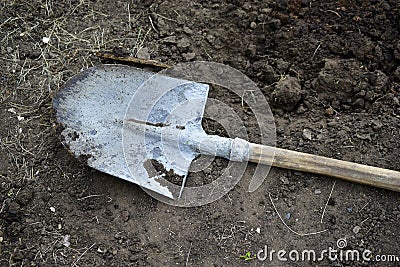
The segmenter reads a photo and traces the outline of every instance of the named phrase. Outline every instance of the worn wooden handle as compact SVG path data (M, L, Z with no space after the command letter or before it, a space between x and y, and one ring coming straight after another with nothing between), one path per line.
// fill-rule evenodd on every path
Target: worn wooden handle
M392 190L400 192L400 172L381 168L364 165L335 159L294 151L255 144L250 143L249 150L249 161L257 163L267 164L271 164L276 167L289 169L324 175L340 178L348 181L355 182Z

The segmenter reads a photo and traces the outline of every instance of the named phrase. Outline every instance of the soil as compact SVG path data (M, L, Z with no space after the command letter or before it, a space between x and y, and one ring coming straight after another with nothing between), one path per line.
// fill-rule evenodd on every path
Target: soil
M226 1L114 1L1 1L0 24L0 91L0 148L0 266L303 266L399 266L400 262L368 262L325 258L321 261L279 262L275 254L274 261L244 260L242 256L249 252L251 257L267 245L269 250L313 250L320 252L331 247L337 249L337 240L345 237L348 249L372 251L372 255L400 255L398 242L400 226L400 195L396 192L305 173L273 168L261 187L253 193L246 192L249 183L241 182L230 192L219 200L201 207L181 208L167 205L151 198L137 186L87 167L84 161L75 159L61 143L51 104L52 96L66 80L86 68L103 63L95 54L100 51L157 60L171 65L181 62L200 60L220 62L240 70L258 84L270 104L275 117L278 147L336 158L400 171L400 3L395 0L369 1ZM235 108L245 123L251 141L257 142L257 125L253 116L241 108L240 98L215 87L209 96L222 100ZM193 176L208 182L221 171L215 166ZM224 133L218 124L208 123L203 125L209 133ZM250 163L244 177L250 177L256 165ZM227 163L218 158L216 165L222 168Z

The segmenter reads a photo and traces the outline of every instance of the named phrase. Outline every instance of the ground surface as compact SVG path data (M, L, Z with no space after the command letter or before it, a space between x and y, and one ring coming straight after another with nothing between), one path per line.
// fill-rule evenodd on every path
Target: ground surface
M241 183L220 200L202 207L184 209L166 205L151 198L137 186L93 170L70 155L60 142L51 105L51 96L67 79L85 68L102 63L94 54L99 50L154 59L170 64L195 60L216 61L237 68L258 84L269 101L275 116L278 147L327 156L400 171L400 19L400 4L396 1L233 1L224 4L217 1L120 1L1 1L0 22L0 104L0 266L61 266L74 264L81 266L262 266L360 266L367 263L325 259L321 262L305 262L283 263L274 258L273 262L253 260L247 261L239 257L249 251L253 255L266 246L271 250L297 250L312 249L319 252L330 247L337 248L337 239L347 239L347 249L371 250L374 254L400 254L398 242L400 226L400 194L394 192L299 172L274 169L260 188L252 194L246 193L247 184ZM251 141L257 141L255 120L242 109L239 98L215 89L210 95L231 104L245 122ZM218 169L197 174L204 179L218 173ZM371 266L398 266L400 263L370 263ZM206 131L221 133L221 129L210 124Z

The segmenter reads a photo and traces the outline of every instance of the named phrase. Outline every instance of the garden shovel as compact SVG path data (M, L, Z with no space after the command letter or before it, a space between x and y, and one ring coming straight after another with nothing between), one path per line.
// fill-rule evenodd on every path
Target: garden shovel
M153 79L153 73L132 67L121 65L101 65L84 71L69 80L52 100L58 122L64 126L63 132L64 142L76 156L88 156L87 164L98 170L137 184L169 198L177 198L182 192L173 192L164 179L167 173L173 173L186 179L192 161L201 154L226 158L232 161L247 161L264 164L271 164L277 167L335 177L350 181L379 187L400 192L400 172L333 159L304 153L251 143L239 138L228 138L206 134L202 127L201 123L208 94L208 85L160 75ZM160 165L161 169L154 171L154 163ZM141 90L143 83L147 83L146 90Z

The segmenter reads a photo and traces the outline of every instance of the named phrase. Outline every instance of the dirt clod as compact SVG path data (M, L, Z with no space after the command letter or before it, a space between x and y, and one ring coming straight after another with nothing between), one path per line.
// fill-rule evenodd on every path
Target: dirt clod
M291 111L295 109L301 99L301 86L297 78L288 76L284 78L277 82L271 95L271 98L274 104L287 111Z

